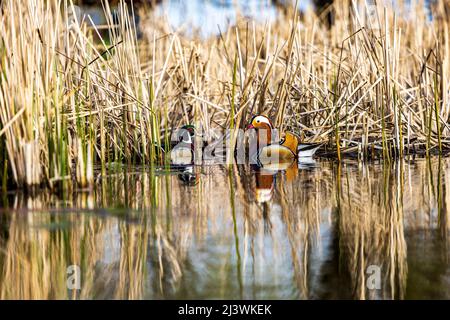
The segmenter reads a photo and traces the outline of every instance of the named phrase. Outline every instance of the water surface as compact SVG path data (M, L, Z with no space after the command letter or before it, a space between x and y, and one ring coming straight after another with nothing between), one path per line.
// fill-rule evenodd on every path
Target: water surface
M373 163L369 164L347 161L340 165L327 161L293 167L272 175L264 175L248 167L195 167L191 173L152 171L148 168L135 168L118 172L99 180L92 191L74 190L58 195L47 193L28 195L12 192L2 195L3 208L0 212L0 299L30 298L133 299L233 299L237 298L248 299L397 299L450 298L449 227L450 179L449 160L432 159L397 162L389 164ZM80 290L69 290L67 286L68 268L71 264L78 266L81 273ZM379 270L378 288L373 288L373 270Z

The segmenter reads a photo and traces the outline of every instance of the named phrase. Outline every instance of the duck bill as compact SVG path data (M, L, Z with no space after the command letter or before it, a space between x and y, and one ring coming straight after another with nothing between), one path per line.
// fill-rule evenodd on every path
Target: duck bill
M251 124L250 123L247 127L247 130L254 129L256 128Z

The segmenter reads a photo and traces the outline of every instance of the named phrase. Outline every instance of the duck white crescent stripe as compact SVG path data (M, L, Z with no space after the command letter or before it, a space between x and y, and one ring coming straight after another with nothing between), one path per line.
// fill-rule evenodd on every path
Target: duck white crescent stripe
M269 119L263 116L257 116L255 119L255 121L268 124L271 128L272 126L270 122Z

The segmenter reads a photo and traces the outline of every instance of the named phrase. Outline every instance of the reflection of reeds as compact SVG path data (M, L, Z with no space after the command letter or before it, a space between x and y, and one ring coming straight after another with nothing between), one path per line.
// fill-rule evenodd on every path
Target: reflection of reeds
M361 299L390 298L406 298L407 265L406 232L437 233L442 243L441 260L448 264L448 212L448 161L431 160L368 165L348 162L338 165L326 162L311 170L300 170L295 178L286 173L277 173L273 198L265 204L256 203L254 195L255 174L247 168L198 168L201 178L197 186L186 186L172 174L148 172L138 167L135 171L119 172L106 178L90 192L74 192L61 197L45 194L30 196L19 194L8 201L14 212L0 212L0 298L130 298L221 298L241 296L245 298L281 298L349 297ZM66 267L79 264L82 274L81 291L73 292L66 289ZM381 290L367 289L367 269L371 264L381 267ZM341 295L329 295L332 291Z
M367 298L403 298L406 282L406 245L403 232L403 209L402 205L403 165L399 162L394 170L388 165L372 170L365 165L361 171L354 174L345 173L338 178L342 180L341 198L339 212L339 225L340 249L343 253L343 261L345 269L349 272L352 283L352 289L355 297L362 299ZM366 283L368 275L367 268L372 265L380 268L382 277L381 290L368 290Z

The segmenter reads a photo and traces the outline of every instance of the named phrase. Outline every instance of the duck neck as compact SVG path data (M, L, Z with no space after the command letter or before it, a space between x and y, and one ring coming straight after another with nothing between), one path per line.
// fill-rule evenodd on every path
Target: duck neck
M270 144L272 140L272 128L268 126L257 130L257 136L258 150L263 147Z

